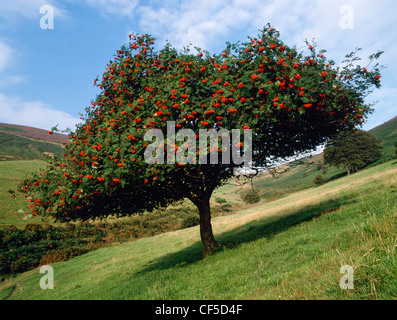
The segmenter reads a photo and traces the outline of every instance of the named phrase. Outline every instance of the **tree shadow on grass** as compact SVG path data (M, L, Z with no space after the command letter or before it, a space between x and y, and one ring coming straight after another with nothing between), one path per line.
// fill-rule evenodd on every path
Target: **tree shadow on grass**
M331 181L336 180L340 178L344 177L348 175L346 171L338 173L337 173L333 175L326 179L326 181L327 183Z
M216 236L218 241L224 244L225 249L238 248L241 244L251 242L263 238L271 239L275 235L302 223L314 219L331 212L336 211L343 205L349 202L354 202L354 199L343 199L339 198L334 200L326 201L313 205L308 206L295 212L289 212L287 216L281 217L271 217L258 220L252 221L244 225ZM162 257L152 261L142 270L137 273L141 274L157 270L163 270L178 267L182 267L199 261L203 259L201 241L177 252L167 254Z

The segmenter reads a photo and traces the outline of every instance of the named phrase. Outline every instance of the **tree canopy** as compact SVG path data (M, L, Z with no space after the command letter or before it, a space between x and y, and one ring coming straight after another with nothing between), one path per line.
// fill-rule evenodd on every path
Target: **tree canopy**
M226 140L230 147L239 146L238 156L252 154L250 164L253 169L267 167L275 160L313 149L341 131L351 130L362 124L371 110L371 105L365 103L365 98L373 88L380 87L380 71L377 63L371 70L357 65L357 51L347 56L344 67L336 67L334 62L325 58L325 49L317 52L315 44L308 44L304 52L288 46L280 40L278 31L267 24L256 38L249 37L247 42L234 44L227 43L224 51L214 55L198 48L179 51L168 44L156 51L154 38L150 35L130 35L130 43L122 46L107 66L102 78L97 78L95 84L101 91L91 103L76 130L70 134L70 143L65 146L64 157L52 160L44 172L38 172L20 183L18 190L30 197L30 214L54 217L61 221L95 219L110 215L123 216L163 207L187 197L199 208L200 228L204 255L210 254L219 247L212 233L209 200L213 191L234 175L235 168L241 168L245 164L221 156L224 149L218 144L205 150L199 149L199 141L188 141L183 137L175 138L177 130L190 129L197 139L204 130L227 131L238 130L242 134L250 130L252 142ZM214 154L219 155L217 163L182 162L168 163L148 163L144 153L156 140L153 136L147 142L145 136L153 129L161 130L165 140L157 142L155 152L164 151L167 160L182 150L182 155L193 145L197 158L208 159ZM380 57L380 52L370 57L370 63ZM175 124L175 132L166 131Z
M360 130L353 132L341 132L330 141L327 144L324 150L324 162L333 166L345 168L348 174L355 172L376 161L382 157L382 152L383 146L380 140L370 133Z

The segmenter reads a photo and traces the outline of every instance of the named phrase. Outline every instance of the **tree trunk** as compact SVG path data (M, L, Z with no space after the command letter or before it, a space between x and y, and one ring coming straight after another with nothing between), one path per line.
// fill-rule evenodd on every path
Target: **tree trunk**
M345 168L348 174L348 176L349 176L351 172L351 168L350 161L346 160L345 159L346 164L345 162Z
M221 248L221 244L215 240L212 229L211 221L210 204L209 199L210 198L206 197L202 199L195 199L194 203L198 207L200 219L200 233L202 242L203 250L203 256L205 257L211 255L217 251Z

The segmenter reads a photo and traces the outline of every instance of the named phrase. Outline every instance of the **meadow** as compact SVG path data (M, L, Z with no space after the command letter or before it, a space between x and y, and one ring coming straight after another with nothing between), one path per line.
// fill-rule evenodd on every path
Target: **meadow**
M382 159L350 177L341 169L325 166L320 155L301 159L278 168L276 178L267 172L253 179L251 183L242 184L236 179L216 190L211 200L214 232L217 238L225 244L225 249L203 260L199 231L197 210L188 200L166 209L131 217L86 223L60 224L49 220L46 226L41 218L25 219L24 211L17 212L28 204L24 198L11 199L8 190L13 190L25 175L45 167L46 161L39 160L0 161L0 231L3 235L3 245L0 251L0 266L7 272L0 275L0 299L19 300L36 299L90 299L97 300L150 299L239 299L260 300L264 299L393 300L397 298L397 266L396 257L397 235L397 162L395 158L396 118L370 131L382 139L385 148ZM39 285L41 277L39 267L48 264L54 268L55 290L42 290ZM340 289L341 266L352 265L354 272L354 290ZM242 200L253 189L258 202L247 203ZM321 175L324 185L314 185L314 178Z
M338 300L350 299L369 300L395 300L397 296L397 261L396 257L397 237L397 160L392 160L383 164L366 169L352 175L329 180L326 184L292 192L272 201L264 197L257 204L242 206L230 214L213 218L214 231L217 239L226 244L225 249L212 256L202 259L198 226L164 233L92 251L69 260L51 264L54 270L54 290L42 290L39 285L42 275L38 268L18 275L0 283L0 299L88 299L99 300L150 299L248 299L252 300L273 299L315 299ZM354 290L344 290L340 288L341 268L345 265L352 266L354 271ZM238 202L236 186L226 185L218 190L213 197L223 198L229 203Z
M24 177L37 170L45 168L46 162L42 160L22 160L18 161L0 161L0 229L12 225L17 225L23 227L30 221L24 220L24 213L18 213L18 210L26 207L26 200L20 197L10 200L10 195L9 190L15 191L17 185ZM40 218L36 219L41 222Z

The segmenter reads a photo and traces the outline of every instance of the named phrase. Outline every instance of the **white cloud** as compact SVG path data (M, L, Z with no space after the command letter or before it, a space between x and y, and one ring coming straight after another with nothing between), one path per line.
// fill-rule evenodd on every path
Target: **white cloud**
M80 122L79 119L66 112L53 109L51 106L41 101L25 101L18 97L11 97L0 93L0 122L11 123L30 126L47 130L58 124L58 129L63 130L67 128L74 130L76 124Z
M10 75L7 69L15 63L15 57L19 55L14 49L4 42L0 42L0 88L2 88L11 85L20 84L26 80L26 75Z
M12 75L8 72L7 68L15 64L16 59L15 58L19 56L19 53L14 49L4 42L0 41L0 88L2 88L11 85L20 84L26 80L26 75Z
M13 50L6 44L2 42L0 42L0 72L4 70L10 62L12 58L13 54Z
M172 1L166 1L155 4L152 2L145 6L140 6L137 10L140 17L139 21L141 29L156 36L163 41L167 39L175 47L180 49L190 44L210 51L209 44L216 43L218 38L224 38L234 30L240 29L240 26L245 26L249 23L252 15L250 3L249 1L245 7L239 2L204 0L199 2L195 1L186 1L179 3ZM219 43L223 45L226 41Z
M0 3L0 17L6 20L8 24L11 22L15 22L15 17L21 16L28 19L36 19L41 16L40 11L40 7L44 5L51 5L54 9L54 16L59 18L63 18L67 17L67 13L65 9L61 8L61 7L56 1L52 0L2 0Z
M303 46L305 39L310 40L314 37L324 47L345 52L346 47L353 48L358 44L375 47L390 39L378 36L384 32L389 33L394 28L395 20L393 16L394 9L390 7L390 1L379 0L375 6L371 0L352 0L348 1L353 10L354 30L345 30L340 27L340 22L343 16L339 10L346 4L345 0L330 1L326 0L303 0L299 1L281 0L264 1L260 0L224 0L183 1L179 2L171 1L155 1L151 0L136 8L139 18L141 29L163 39L169 39L172 44L179 48L190 43L210 49L210 45L219 41L223 43L236 35L236 33L256 36L258 29L269 23L281 32L282 38L291 45Z
M23 75L7 75L5 76L0 76L0 88L1 88L12 85L20 84L26 81L27 76Z
M174 46L180 48L190 43L211 50L210 45L223 45L228 40L232 42L230 38L245 41L248 35L255 36L268 23L280 31L288 44L304 45L304 39L327 39L327 43L336 44L340 35L339 31L340 7L333 2L305 0L298 1L282 0L263 1L259 0L226 0L220 1L204 0L199 2L195 1L183 1L179 3L172 1L155 2L151 1L145 5L137 8L141 29L170 40Z

